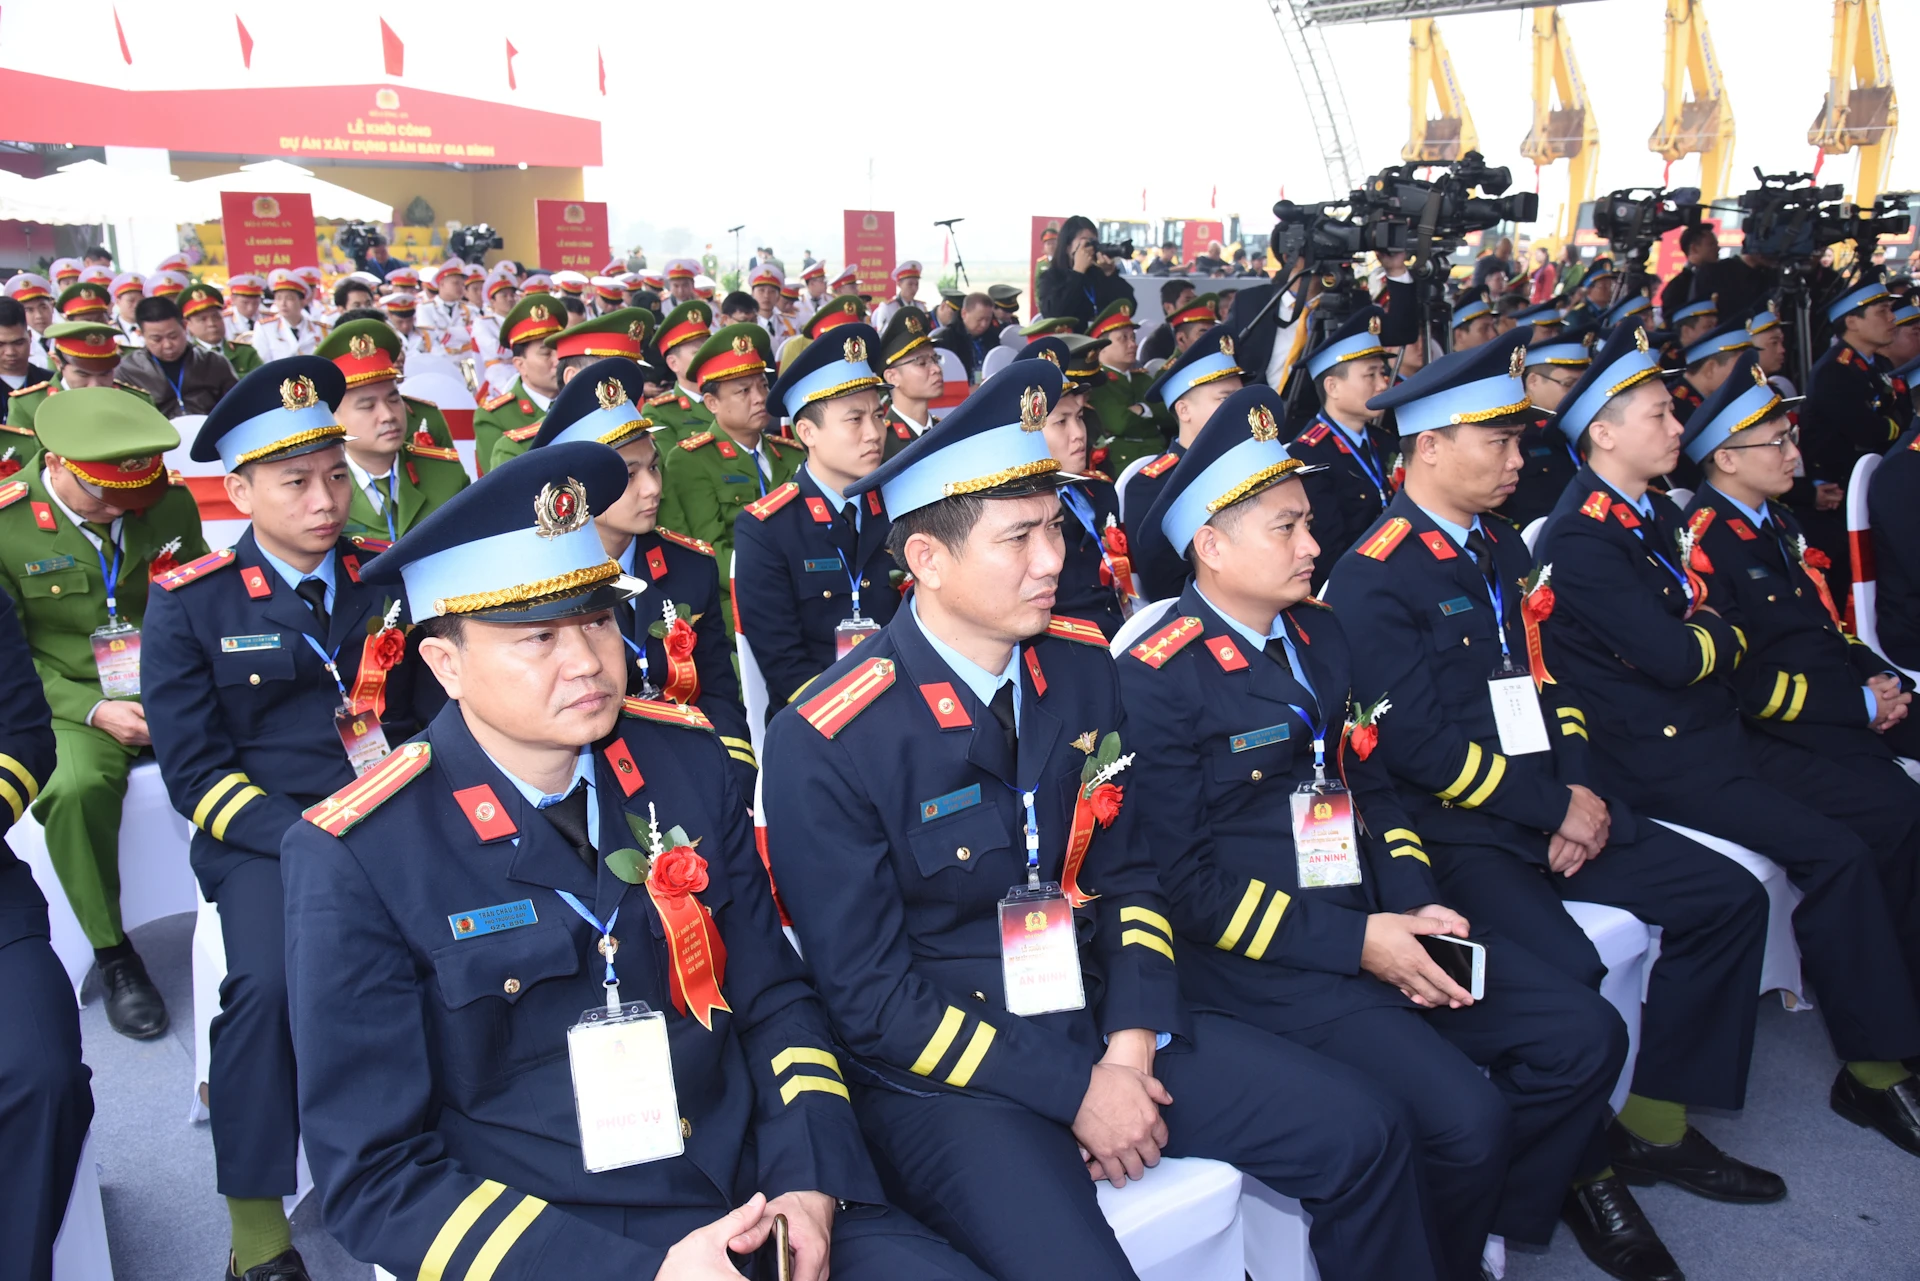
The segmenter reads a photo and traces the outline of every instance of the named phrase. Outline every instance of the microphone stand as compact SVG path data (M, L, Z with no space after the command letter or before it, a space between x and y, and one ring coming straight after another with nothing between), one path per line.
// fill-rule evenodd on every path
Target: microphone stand
M940 226L946 229L954 251L954 263L957 281L970 290L970 279L967 274L954 225L965 218L955 218L946 220L936 220L933 225Z

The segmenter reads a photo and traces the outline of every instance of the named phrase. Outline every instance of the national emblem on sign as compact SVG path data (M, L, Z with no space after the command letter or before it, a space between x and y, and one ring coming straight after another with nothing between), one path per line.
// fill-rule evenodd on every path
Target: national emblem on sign
M352 356L358 359L368 359L375 353L376 346L372 339L362 333L351 338L349 342L349 350Z
M1044 931L1047 926L1047 916L1044 911L1036 910L1027 913L1024 919L1025 929L1029 932L1037 932Z
M601 409L611 409L628 402L627 392L623 384L616 379L608 379L600 381L595 389L597 401Z
M843 349L846 361L853 363L865 363L868 358L866 347L863 339L857 336L846 339Z
M1279 430L1277 424L1270 410L1265 405L1257 405L1248 412L1248 419L1253 439L1260 442L1269 442L1278 440Z
M536 532L540 537L549 539L573 532L583 527L589 519L585 485L570 476L562 486L546 484L535 497Z
M277 199L271 196L261 195L254 198L252 205L253 216L264 219L271 219L280 217L280 207Z
M295 411L311 408L319 403L319 396L314 383L310 378L303 375L282 381L279 391L284 410Z
M1040 387L1029 387L1023 392L1020 403L1020 426L1023 431L1038 431L1043 427L1048 413L1047 398Z

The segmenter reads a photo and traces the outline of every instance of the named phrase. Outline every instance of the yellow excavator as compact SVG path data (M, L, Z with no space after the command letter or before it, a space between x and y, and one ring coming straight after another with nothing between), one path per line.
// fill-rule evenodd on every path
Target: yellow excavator
M1567 200L1562 207L1557 230L1558 241L1565 243L1574 233L1582 204L1592 199L1600 147L1597 120L1582 79L1567 28L1557 5L1534 8L1532 16L1533 77L1532 82L1533 119L1531 128L1521 144L1521 154L1543 169L1561 159L1569 160Z
M1410 75L1411 136L1401 153L1403 161L1435 164L1456 161L1468 152L1479 150L1478 138L1463 92L1436 22L1430 18L1417 18L1410 21L1411 66ZM1429 100L1437 103L1438 117L1428 116Z
M1660 122L1649 139L1649 148L1670 163L1688 155L1699 154L1701 169L1699 185L1702 201L1711 203L1728 192L1735 136L1734 118L1720 66L1713 47L1702 0L1667 0L1665 13L1664 108Z
M1852 200L1858 207L1869 209L1884 186L1897 131L1898 110L1879 0L1835 0L1829 90L1807 138L1826 155L1839 155L1858 148L1858 174Z

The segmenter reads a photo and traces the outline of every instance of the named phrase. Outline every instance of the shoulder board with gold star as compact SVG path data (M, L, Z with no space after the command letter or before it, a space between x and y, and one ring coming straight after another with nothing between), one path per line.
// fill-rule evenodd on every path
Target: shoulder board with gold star
M800 706L800 712L804 719L826 738L833 738L877 697L894 683L896 670L893 660L876 657L866 661Z
M388 540L362 535L351 535L351 540L357 547L375 554L389 550L393 544Z
M148 401L152 401L152 394L144 388L127 381L116 379L113 385L117 389L140 397Z
M1410 520L1396 516L1390 520L1375 534L1356 549L1362 556L1382 561L1398 547L1411 528Z
M29 488L25 481L11 481L0 486L0 509L10 506L28 494Z
M1097 625L1089 621L1057 615L1052 616L1047 629L1049 635L1090 645L1106 648L1108 644L1107 638Z
M343 836L427 768L431 757L431 746L424 742L412 742L395 751L359 778L303 812L303 818L335 838Z
M183 487L187 484L184 473L177 469L167 469L168 485L175 487Z
M1156 670L1203 632L1203 621L1197 616L1182 616L1128 651L1131 655Z
M714 557L716 554L712 545L702 540L665 529L656 529L661 538L709 557Z
M411 455L429 459L454 462L459 462L460 458L456 449L449 447L422 445L408 441L405 447L407 452ZM504 434L514 437L515 433L510 431Z
M679 442L679 447L686 451L691 452L711 442L714 438L712 431L704 431Z
M538 433L542 424L538 423L532 423L519 428L509 429L502 433L506 438L519 442L531 439Z
M1596 520L1604 521L1612 503L1611 497L1602 491L1594 491L1579 509L1582 514Z
M170 592L236 562L236 552L231 548L210 553L162 574L153 580L153 585Z
M11 393L12 397L23 396L31 393L49 389L51 385L51 379L23 387Z
M1309 446L1316 445L1327 438L1329 430L1324 422L1316 422L1296 436L1296 443Z
M512 402L516 398L510 389L496 397L483 401L481 406L483 410L490 411L501 407Z
M1169 470L1179 461L1180 456L1169 451L1163 454L1141 469L1141 474L1153 477L1157 477Z
M1107 483L1112 483L1112 477L1103 471L1089 468L1088 474L1094 478Z
M1688 522L1688 527L1696 543L1701 540L1717 514L1714 508L1710 506L1702 506Z
M628 716L663 723L679 725L684 728L713 731L713 726L706 716L695 707L664 701L657 701L628 697L623 700L623 713Z
M792 500L798 493L798 485L791 481L783 484L763 497L745 506L744 510L759 520L764 521Z

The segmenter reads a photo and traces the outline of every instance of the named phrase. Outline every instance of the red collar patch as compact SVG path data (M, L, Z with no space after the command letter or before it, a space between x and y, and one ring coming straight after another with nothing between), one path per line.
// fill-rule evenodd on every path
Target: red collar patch
M31 506L36 525L39 529L49 532L57 531L57 523L48 503L34 501Z
M623 739L617 738L603 751L624 794L630 797L644 785L644 780L633 759L629 748Z
M1248 664L1239 644L1235 639L1229 636L1206 637L1203 642L1216 659L1223 670L1234 671L1246 669Z
M647 549L646 558L650 576L656 580L668 574L668 568L662 549L657 547Z
M341 562L352 582L358 585L361 581L361 566L356 556L349 554L344 554L341 558Z
M1424 532L1419 535L1421 540L1438 560L1448 560L1457 558L1457 553L1451 540L1443 533L1437 530Z
M1641 523L1627 503L1615 504L1612 508L1613 513L1622 525L1629 530L1637 529Z
M920 685L919 690L942 729L969 728L972 724L971 718L960 702L951 684L944 682Z
M817 523L831 524L833 517L831 510L824 498L810 496L805 499L813 520Z
M483 843L517 834L517 826L505 812L490 787L484 784L454 791L453 797Z
M1727 520L1727 525L1742 541L1755 541L1758 537L1757 533L1742 519L1738 517L1732 517Z
M1035 651L1030 647L1023 650L1026 667L1033 684L1034 691L1036 697L1042 697L1046 694L1047 684Z
M255 599L271 597L272 588L262 567L249 567L242 570L242 579L249 597Z
M718 440L715 445L722 457L730 459L736 457L738 451L731 442L724 440Z

